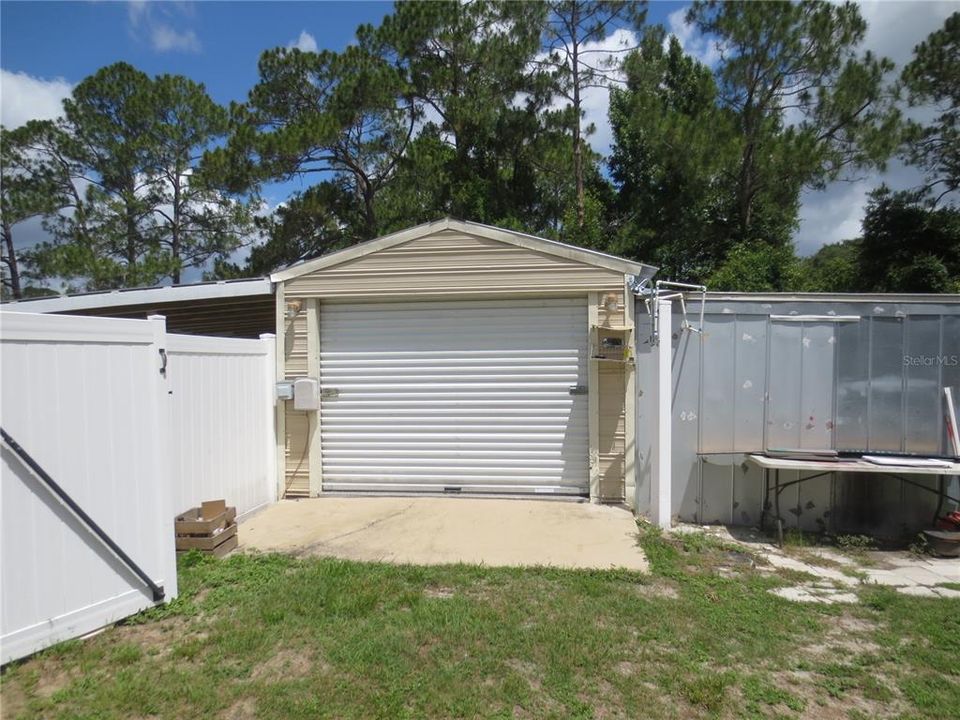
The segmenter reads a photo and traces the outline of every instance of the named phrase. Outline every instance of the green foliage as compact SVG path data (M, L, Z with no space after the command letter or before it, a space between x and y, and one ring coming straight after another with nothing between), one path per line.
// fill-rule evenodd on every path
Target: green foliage
M655 264L665 277L703 282L718 290L819 291L920 289L945 292L958 287L953 217L907 201L872 204L862 239L826 247L811 258L797 259L791 247L802 189L819 188L857 168L879 167L902 142L890 61L859 50L868 28L856 5L808 0L793 3L695 2L687 18L724 50L714 70L695 60L661 27L645 28L643 3L587 0L399 2L378 26L364 25L342 52L274 48L262 53L257 81L245 102L219 108L200 85L180 76L150 77L124 62L105 67L76 86L60 122L36 123L3 136L4 293L36 292L19 281L55 277L93 289L180 281L185 268L204 268L210 278L255 275L445 215L521 230ZM910 125L901 153L927 170L931 186L957 188L957 36L960 13L920 46L901 79L913 103L939 103L943 111L929 126ZM609 87L613 149L607 160L590 149L583 119L584 91ZM260 186L296 177L307 186L268 215L258 218ZM13 242L15 224L40 215L55 239L19 255ZM614 32L637 30L640 46L599 50ZM242 266L232 259L240 245L259 239ZM897 236L917 239L893 248Z
M210 99L201 85L181 76L161 76L153 79L124 62L105 67L79 84L64 103L65 121L46 129L43 143L34 147L42 161L58 168L65 201L57 204L71 212L47 212L46 226L56 238L37 247L31 257L41 275L81 280L88 289L149 285L167 277L179 283L183 267L202 267L212 258L225 258L245 240L250 227L250 207L229 197L198 170L201 152L227 132L227 113Z
M603 49L602 44L610 34L625 26L639 28L645 20L645 2L578 0L553 0L548 3L549 11L545 28L545 50L539 64L549 74L552 91L566 102L565 108L559 112L561 126L570 128L572 164L575 182L575 222L564 221L564 227L581 234L590 232L585 228L587 208L584 155L590 155L585 149L584 135L593 131L593 127L583 128L583 97L586 89L609 86L612 76L620 66L618 55L629 49L621 48L614 52Z
M960 207L931 208L918 193L892 193L884 186L871 195L863 225L863 235L859 261L861 289L874 292L960 292Z
M955 12L946 20L943 28L934 32L922 43L915 48L913 61L904 68L902 79L909 93L910 105L936 105L940 114L925 125L911 122L906 133L905 160L927 170L928 189L936 189L937 199L960 188L960 12Z
M610 118L615 143L609 165L618 189L616 204L618 230L613 250L622 255L659 265L665 277L700 280L706 277L728 250L733 230L727 220L733 198L721 175L736 159L733 147L718 140L718 128L727 123L727 115L715 105L716 89L713 75L707 67L684 54L677 39L672 37L664 50L665 31L660 27L647 30L638 51L630 55L625 62L626 88L611 93Z
M899 115L884 81L894 64L867 52L859 56L856 49L865 36L867 25L854 3L833 4L814 0L795 2L696 2L687 15L705 35L712 36L725 51L717 71L719 105L730 113L734 130L730 140L737 147L737 162L727 177L736 197L735 214L739 241L786 242L796 221L800 189L804 187L820 188L849 169L882 165L898 143Z
M14 227L25 220L47 216L69 207L76 208L79 198L71 180L76 171L72 163L55 151L61 144L61 130L52 122L35 120L11 131L0 127L0 221L2 225L3 299L17 299L38 292L38 287L24 286L24 282L32 273L30 253L18 253L14 239Z
M750 292L777 292L791 290L796 284L800 268L791 246L772 247L760 242L747 242L738 244L732 248L723 262L707 279L707 284L711 289L718 290Z
M827 293L854 292L861 286L860 269L860 257L861 241L856 239L824 245L812 257L799 259L794 290L809 292L823 292Z

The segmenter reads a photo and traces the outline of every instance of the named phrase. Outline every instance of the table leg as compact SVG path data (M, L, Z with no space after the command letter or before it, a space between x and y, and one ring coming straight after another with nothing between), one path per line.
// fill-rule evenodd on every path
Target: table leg
M776 518L778 538L779 547L782 549L784 542L782 521L780 511L780 486L779 467L774 472L775 481L774 496L774 507Z
M946 492L946 477L943 475L938 475L938 502L933 519L933 526L935 529L938 520L941 514Z
M763 485L764 491L762 500L762 504L760 520L760 531L764 533L765 527L765 520L767 512L767 504L769 501L769 469L765 467L763 469Z

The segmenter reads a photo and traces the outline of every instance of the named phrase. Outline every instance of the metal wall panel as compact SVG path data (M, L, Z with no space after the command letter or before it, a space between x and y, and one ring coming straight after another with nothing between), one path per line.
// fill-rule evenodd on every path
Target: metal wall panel
M587 309L585 299L550 299L348 304L323 303L320 326L321 427L323 487L329 490L440 490L451 487L474 492L539 492L582 495L588 493L588 396L570 393L571 386L587 385Z
M908 391L906 397L904 429L905 433L905 450L914 453L938 453L940 449L942 414L941 354L940 347L941 321L937 316L907 318L905 322L906 346L900 357L906 376L906 387Z
M785 323L773 322L770 329L768 396L766 448L801 448L801 432L802 416L801 401L804 355L802 351L803 325L799 323Z
M904 335L902 318L874 317L871 323L871 338L869 350L868 449L872 451L902 451L904 444L903 430L904 384Z
M799 352L802 364L799 392L799 431L800 443L798 447L810 449L833 448L834 406L835 393L834 372L835 322L804 322Z
M732 350L736 345L736 317L730 316L713 316L701 337L685 333L691 343L701 340L703 356L700 373L701 410L700 415L701 431L700 452L728 452L734 440L734 411L733 392L735 373L736 354Z
M870 320L865 319L860 322L840 323L835 330L836 344L836 397L835 440L837 448L858 451L866 450L868 446L869 366Z
M767 370L765 351L767 340L767 318L751 316L737 316L734 343L735 378L733 384L734 432L733 450L748 452L762 446L763 440Z
M672 505L683 520L695 521L700 517L699 468L696 462L696 453L699 446L703 411L700 390L699 375L702 364L700 359L704 346L700 337L687 332L674 331L673 346L673 376L672 399L673 429L672 458L674 472L681 467L686 474L685 482L673 484L671 489ZM689 377L698 378L695 383L686 382ZM672 327L678 328L679 324L675 322Z
M901 451L940 454L948 452L943 424L943 387L951 386L960 399L960 303L949 299L848 296L831 301L746 295L708 299L703 336L682 330L674 339L673 488L674 511L683 521L757 523L762 501L762 472L743 463L743 453L771 447L795 447ZM813 531L834 523L839 526L897 534L930 521L937 498L895 480L871 478L867 484L844 476L820 478L786 490L781 497L785 521ZM638 507L642 512L649 504L649 444L644 441L653 413L642 393L638 398ZM643 303L638 303L638 389L653 381L649 350L644 345L650 330ZM770 315L857 316L860 321L771 321ZM695 321L700 303L687 302L688 318ZM934 358L912 364L908 359L917 356ZM953 493L960 492L960 482L950 480ZM683 320L676 305L674 328ZM766 423L766 445L761 434Z

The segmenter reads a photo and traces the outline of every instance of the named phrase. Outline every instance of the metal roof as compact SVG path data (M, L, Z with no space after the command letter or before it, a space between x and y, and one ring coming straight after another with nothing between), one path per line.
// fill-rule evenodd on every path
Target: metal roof
M31 298L8 302L0 306L4 310L33 313L51 313L101 309L121 306L152 305L160 303L266 295L273 294L273 284L269 278L256 278L141 288L121 289L46 297Z

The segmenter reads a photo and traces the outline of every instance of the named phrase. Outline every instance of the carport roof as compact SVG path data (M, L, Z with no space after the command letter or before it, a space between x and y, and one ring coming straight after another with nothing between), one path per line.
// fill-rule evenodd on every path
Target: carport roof
M286 268L271 275L273 281L284 281L361 257L444 230L452 230L505 243L587 264L641 277L652 277L658 269L653 266L631 261L611 255L519 232L473 222L445 218L440 220L423 224L378 238Z

